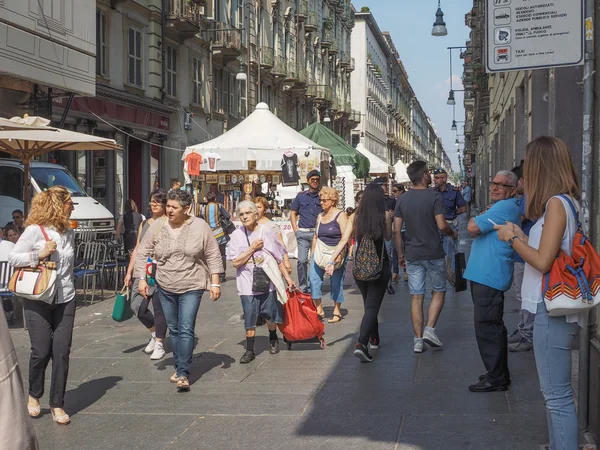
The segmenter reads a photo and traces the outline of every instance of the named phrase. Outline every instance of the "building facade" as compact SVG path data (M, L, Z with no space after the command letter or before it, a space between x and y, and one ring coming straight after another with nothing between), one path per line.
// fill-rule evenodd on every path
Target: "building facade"
M168 187L172 178L182 178L181 154L187 146L207 141L232 128L250 113L258 102L266 102L274 114L298 131L316 120L325 120L341 136L350 142L350 132L360 120L360 114L352 111L349 74L354 70L350 37L354 24L354 12L347 0L58 0L42 16L36 3L7 0L2 3L0 25L7 29L8 42L0 43L4 58L0 65L0 91L4 116L21 115L26 112L49 117L66 128L113 138L122 145L122 150L114 152L59 152L45 157L68 167L90 194L117 215L121 213L125 199L132 198L144 211L150 191L157 186ZM38 37L46 29L48 40ZM29 26L32 34L20 35ZM57 37L62 29L66 37ZM32 58L36 69L30 70ZM14 53L21 45L22 53Z
M370 151L393 166L399 159L407 164L418 159L425 160L433 166L439 167L449 162L435 129L419 102L409 82L407 73L389 32L382 32L370 10L366 7L356 14L356 24L352 36L352 54L356 64L356 70L351 74L352 108L362 112L363 119L353 131L353 144L360 142Z

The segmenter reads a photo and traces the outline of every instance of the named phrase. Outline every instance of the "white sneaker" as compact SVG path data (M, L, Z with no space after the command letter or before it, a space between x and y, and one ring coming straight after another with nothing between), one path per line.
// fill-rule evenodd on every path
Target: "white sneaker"
M161 342L157 342L156 340L156 344L153 352L150 358L152 360L158 360L162 359L165 355L165 351L163 347L163 343Z
M421 353L427 350L427 347L423 340L424 339L415 339L414 342L414 353Z
M149 354L153 352L157 343L156 339L154 335L153 334L149 342L145 348L144 347L144 352L147 354Z
M429 345L433 347L440 348L444 346L435 333L434 329L433 329L429 327L425 327L423 338L424 341Z

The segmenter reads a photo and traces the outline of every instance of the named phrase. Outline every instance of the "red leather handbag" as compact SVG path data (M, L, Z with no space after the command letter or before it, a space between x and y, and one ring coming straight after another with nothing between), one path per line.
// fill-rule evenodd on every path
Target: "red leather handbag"
M324 346L324 325L320 319L313 301L310 295L297 290L287 291L288 301L283 307L283 324L279 324L279 328L286 340L291 342L308 340L316 337L320 340L322 349Z

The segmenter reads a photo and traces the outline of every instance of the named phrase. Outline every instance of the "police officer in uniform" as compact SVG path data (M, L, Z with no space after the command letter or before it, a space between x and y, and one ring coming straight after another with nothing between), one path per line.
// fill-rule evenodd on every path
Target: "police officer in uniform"
M467 208L466 202L459 191L449 186L447 182L447 172L442 168L434 170L434 190L440 193L443 199L446 220L454 230L458 231L458 215L465 213ZM442 235L444 251L448 257L452 257L457 252L456 243L452 238L453 237Z

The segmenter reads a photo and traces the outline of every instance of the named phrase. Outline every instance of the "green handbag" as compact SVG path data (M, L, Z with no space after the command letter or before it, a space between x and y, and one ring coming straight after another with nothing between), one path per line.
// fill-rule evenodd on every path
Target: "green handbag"
M112 317L115 321L119 322L123 322L130 319L134 315L131 309L130 301L129 288L124 286L120 293L116 297L113 309Z

